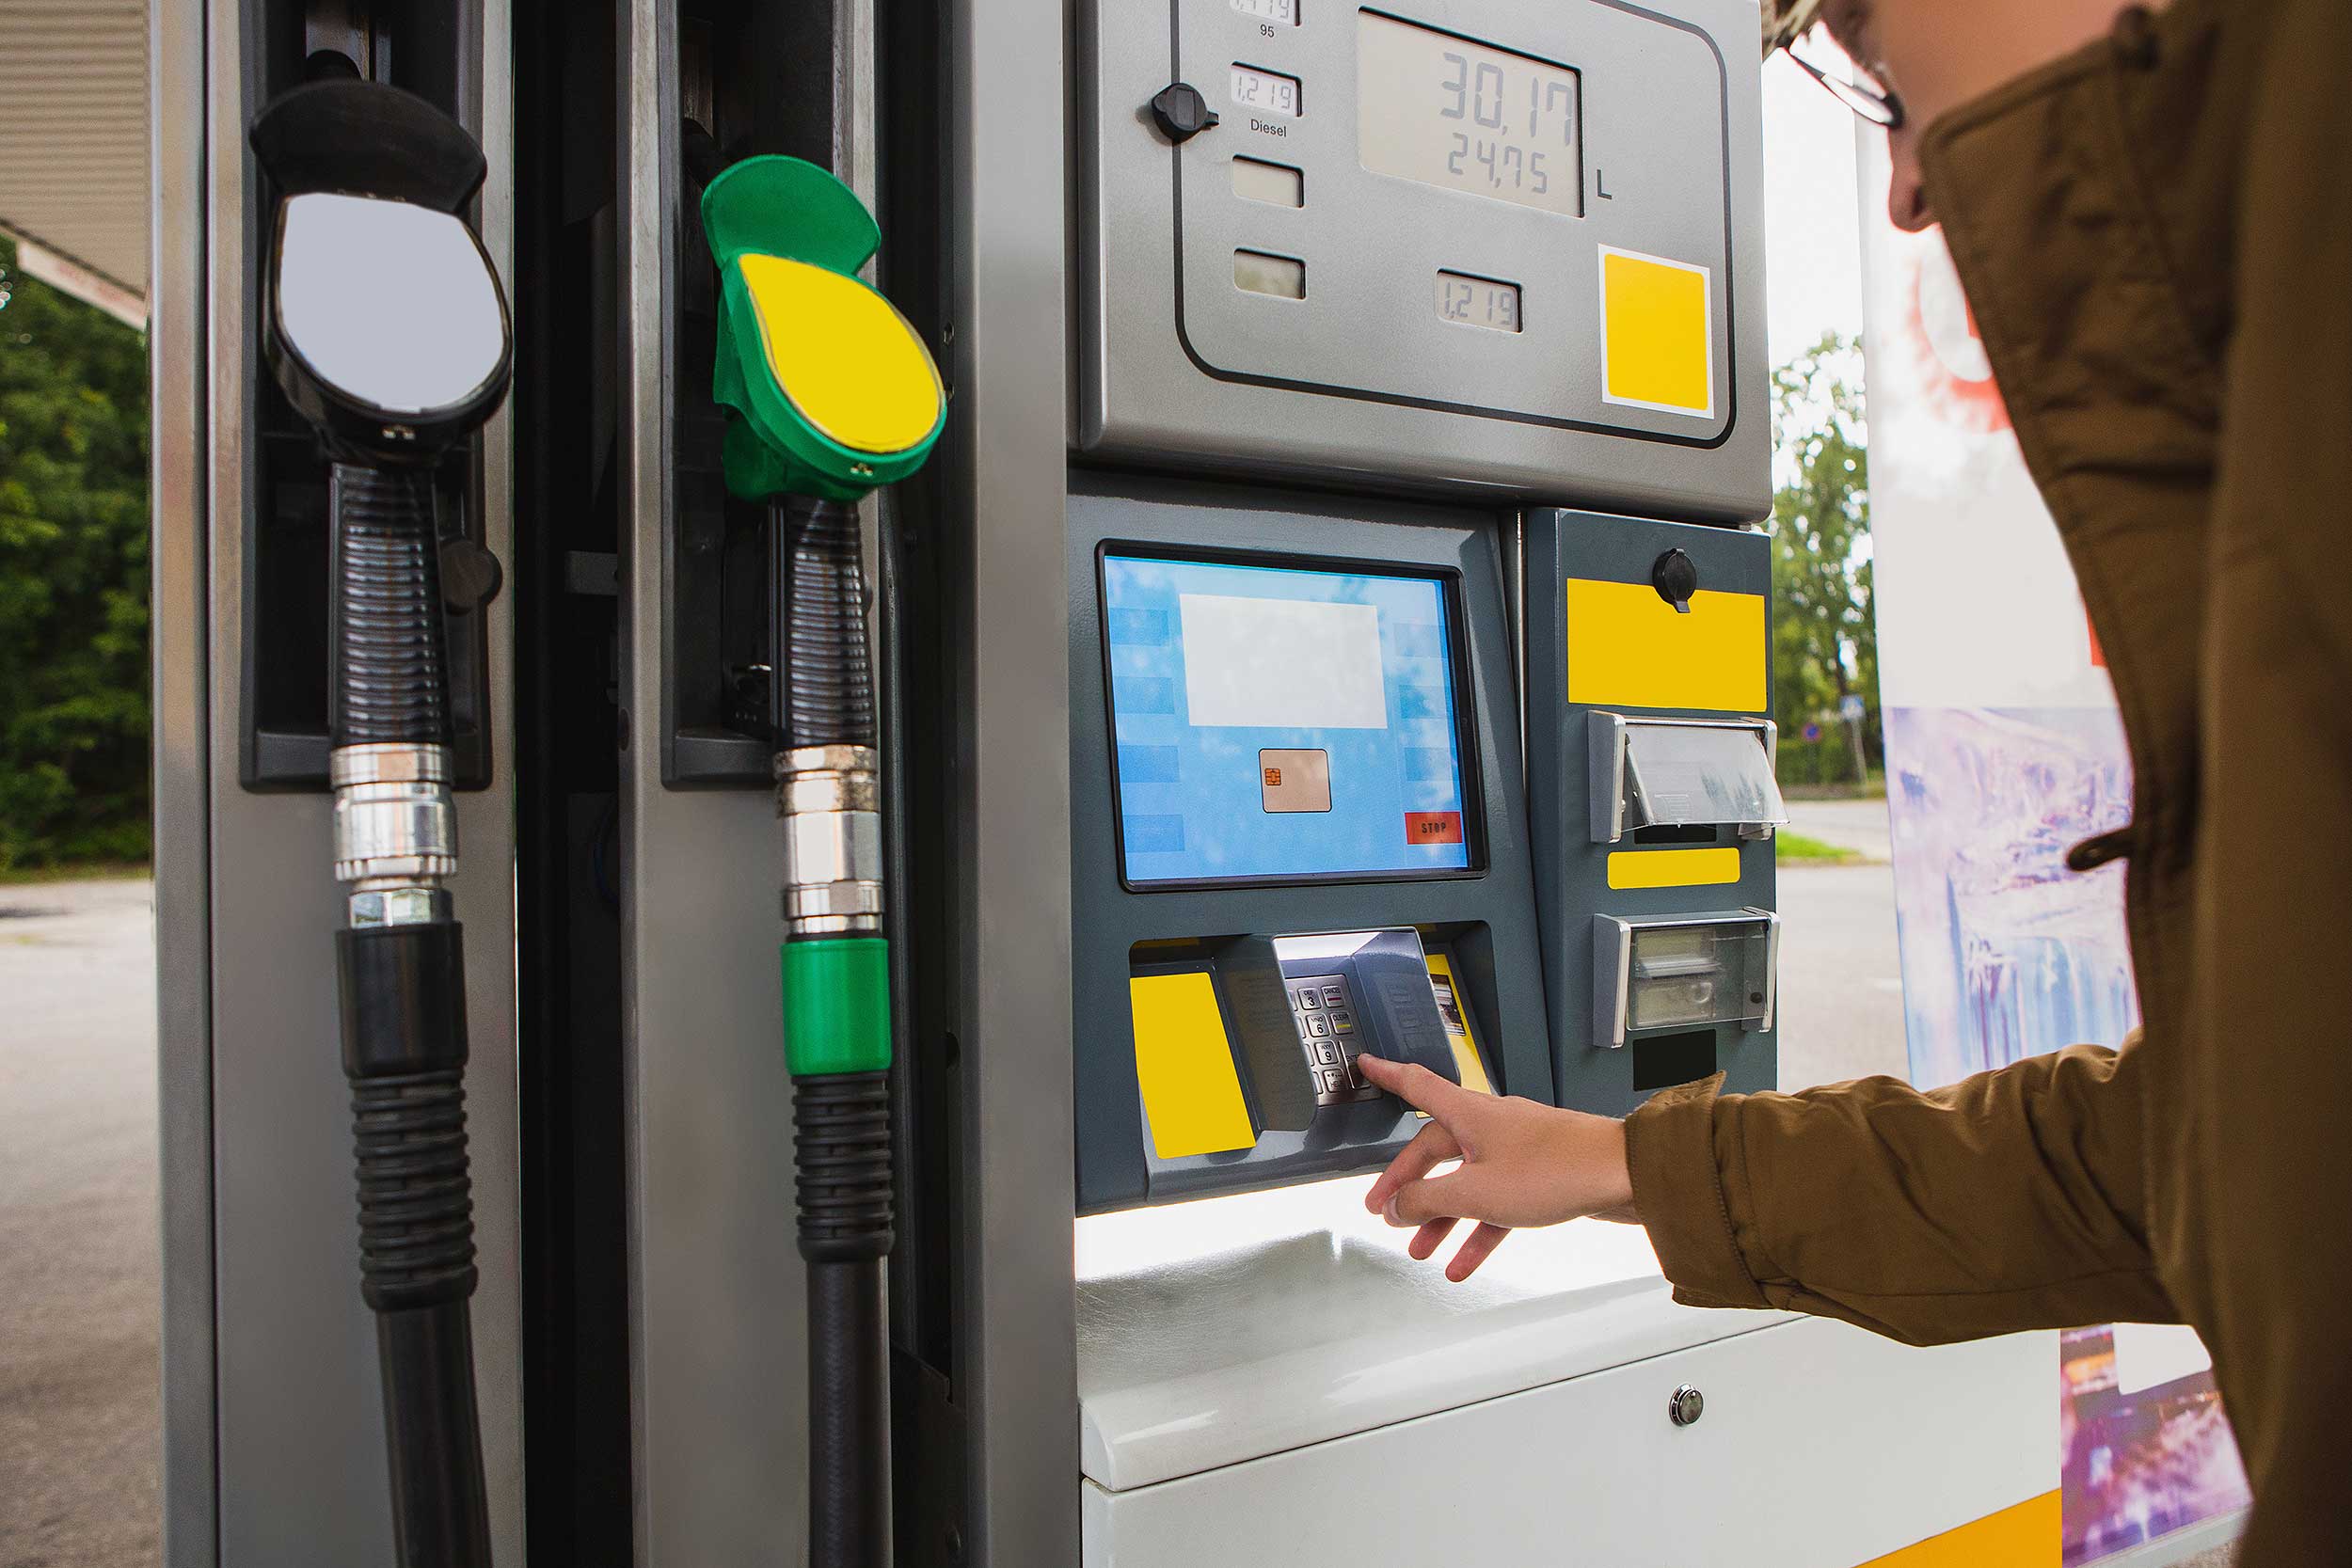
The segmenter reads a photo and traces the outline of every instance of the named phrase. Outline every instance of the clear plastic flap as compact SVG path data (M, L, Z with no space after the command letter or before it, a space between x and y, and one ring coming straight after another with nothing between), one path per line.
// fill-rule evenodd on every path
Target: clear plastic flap
M1625 726L1626 827L1658 825L1724 825L1756 827L1786 823L1787 809L1775 779L1764 731L1755 726L1629 722Z
M1778 917L1770 911L1752 909L1652 920L1633 920L1603 914L1595 918L1594 1043L1608 1049L1625 1045L1629 1033L1731 1024L1745 1030L1772 1029L1776 995Z

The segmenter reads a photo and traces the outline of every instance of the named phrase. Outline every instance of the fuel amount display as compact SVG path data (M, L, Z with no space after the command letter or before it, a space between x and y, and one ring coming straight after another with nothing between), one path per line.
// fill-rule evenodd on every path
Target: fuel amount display
M1359 161L1370 171L1572 216L1581 216L1581 76L1571 68L1362 9L1359 14Z

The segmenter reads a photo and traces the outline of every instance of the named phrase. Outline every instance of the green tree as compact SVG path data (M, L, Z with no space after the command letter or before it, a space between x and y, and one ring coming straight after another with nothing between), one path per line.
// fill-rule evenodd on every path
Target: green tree
M0 240L0 869L73 861L143 859L149 851L148 492L146 341L143 334L18 272L14 245Z
M1858 693L1866 704L1863 736L1866 753L1873 763L1882 760L1868 504L1868 468L1858 348L1852 341L1833 332L1773 373L1776 438L1772 558L1774 705L1788 762L1811 755L1805 771L1816 777L1851 778L1851 750L1834 716L1843 696ZM1823 757L1795 742L1805 723L1824 720Z

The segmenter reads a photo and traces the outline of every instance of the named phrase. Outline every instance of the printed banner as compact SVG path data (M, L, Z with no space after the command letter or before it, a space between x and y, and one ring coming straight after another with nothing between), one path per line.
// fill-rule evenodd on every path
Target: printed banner
M1929 1086L2076 1042L2117 1044L2137 1022L2118 865L2084 876L2064 867L2070 845L2129 820L2131 771L2111 687L2055 527L2032 486L1942 236L1897 231L1883 211L1888 171L1883 136L1866 132L1860 144L1873 552L1889 810L1911 1074ZM2063 1561L2083 1565L2247 1504L2247 1485L2201 1344L2186 1329L2120 1325L2074 1330L2060 1337Z

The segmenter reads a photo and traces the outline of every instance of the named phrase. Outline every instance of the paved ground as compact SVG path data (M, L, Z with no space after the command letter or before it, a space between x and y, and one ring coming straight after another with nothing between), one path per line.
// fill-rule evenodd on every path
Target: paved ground
M1791 1088L1880 1073L1906 1076L1907 1057L1890 866L1884 863L1843 864L1784 863L1778 880L1783 929L1778 1004L1781 1087Z
M126 880L0 888L0 1568L131 1568L158 1560L158 1265L153 981L151 894L146 881Z

